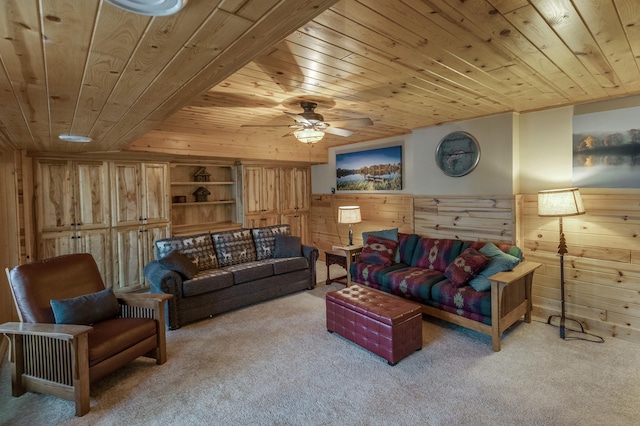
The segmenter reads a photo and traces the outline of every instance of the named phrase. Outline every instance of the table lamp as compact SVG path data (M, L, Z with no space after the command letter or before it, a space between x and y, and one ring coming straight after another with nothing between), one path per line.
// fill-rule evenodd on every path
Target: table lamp
M353 245L353 235L352 224L356 223L360 223L362 221L361 217L360 206L341 206L338 210L338 223L343 224L349 224L349 246Z

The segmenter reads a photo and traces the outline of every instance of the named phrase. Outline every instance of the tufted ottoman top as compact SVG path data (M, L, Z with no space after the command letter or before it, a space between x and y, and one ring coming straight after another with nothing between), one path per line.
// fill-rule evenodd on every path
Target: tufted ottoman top
M421 313L421 305L374 289L359 285L353 285L343 289L327 293L326 299L341 305L385 324L392 325L400 323L409 318Z

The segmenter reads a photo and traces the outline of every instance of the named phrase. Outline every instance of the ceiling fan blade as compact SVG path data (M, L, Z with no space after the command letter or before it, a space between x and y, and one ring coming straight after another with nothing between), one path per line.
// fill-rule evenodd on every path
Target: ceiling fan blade
M334 127L328 127L322 131L326 133L333 134L339 136L346 137L350 136L354 133L353 132L348 130Z
M373 125L372 119L367 118L358 118L354 119L334 120L327 122L332 126L337 127L360 126L368 126Z
M296 113L292 113L290 112L284 111L284 113L291 116L295 121L299 123L311 125L311 121L310 123L307 119Z
M253 125L243 124L245 125L241 125L241 127L289 127L289 125L288 124L272 125Z

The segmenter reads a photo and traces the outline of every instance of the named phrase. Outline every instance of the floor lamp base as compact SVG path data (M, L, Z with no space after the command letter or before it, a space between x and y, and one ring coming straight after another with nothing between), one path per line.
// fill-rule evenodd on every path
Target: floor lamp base
M560 337L565 340L583 340L596 343L604 343L604 339L602 337L586 332L581 322L577 320L559 315L552 315L548 317L547 323L553 326L557 326L551 322L553 318L557 318L561 321L558 326L560 330ZM565 327L565 321L571 321L579 326L580 330ZM571 336L567 336L566 333L568 331L581 334L590 337Z

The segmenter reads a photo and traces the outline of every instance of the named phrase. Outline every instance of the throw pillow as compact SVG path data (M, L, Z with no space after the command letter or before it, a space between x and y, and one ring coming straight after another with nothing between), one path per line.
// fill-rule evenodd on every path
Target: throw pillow
M300 237L288 235L275 235L275 239L274 258L282 258L301 257L301 249L302 249Z
M479 272L477 276L469 281L469 285L477 291L488 291L491 287L491 283L487 278L497 273L511 270L520 262L519 258L503 252L492 243L487 243L478 251L489 258L489 262L485 269Z
M398 242L399 241L398 232L398 228L394 228L390 229L374 231L366 231L362 233L363 246L366 240L369 235L373 235L382 238ZM397 250L394 260L395 264L400 262L400 252L401 251Z
M189 280L192 279L199 270L198 266L187 257L179 251L174 250L158 260L160 264L161 264L166 268L174 271L181 275L183 279Z
M369 235L366 240L360 255L359 260L365 263L380 265L385 266L389 266L393 263L398 243L395 241L378 237L374 235Z
M444 273L454 287L460 287L466 284L484 268L489 263L489 259L474 249L472 248L467 248L462 254L455 258L453 262L447 267Z
M116 297L111 288L107 288L98 292L84 295L68 299L58 300L49 300L53 311L55 320L57 324L65 324L88 325L108 319L116 317L120 312L120 308Z

